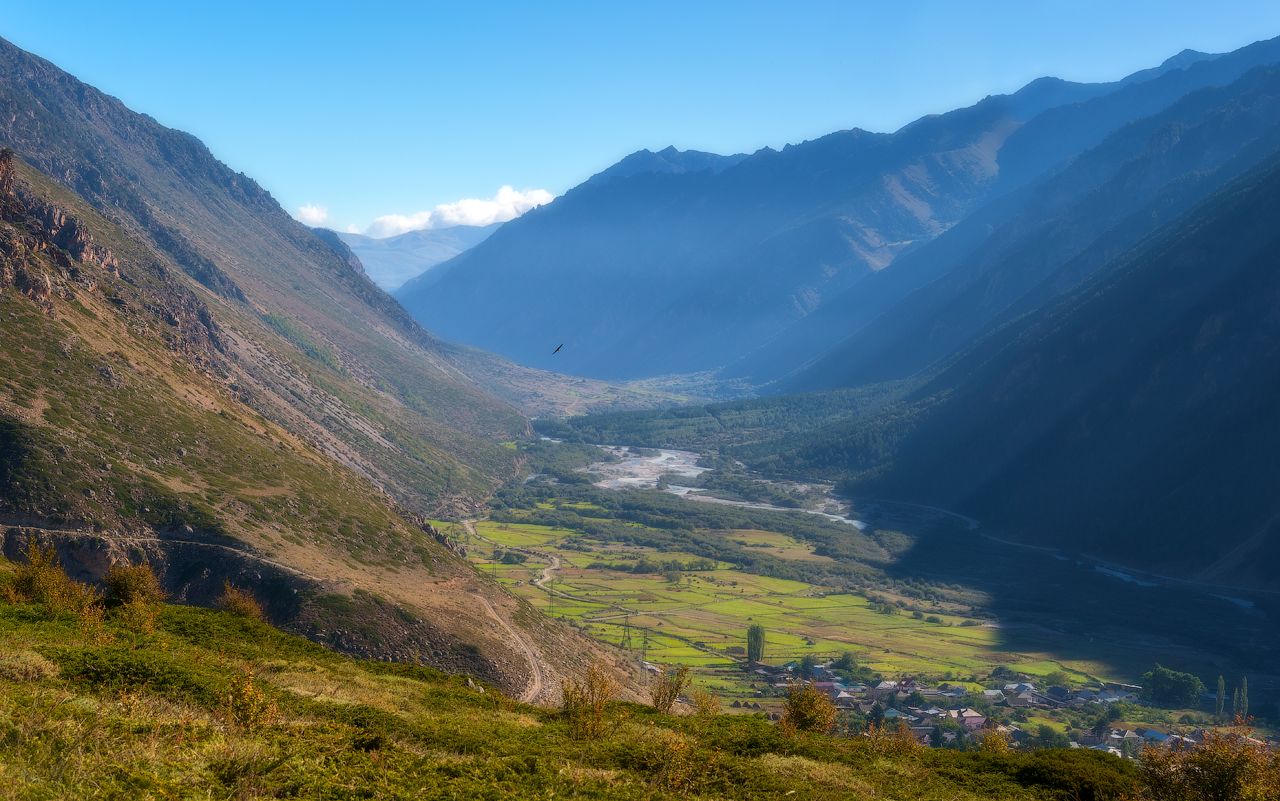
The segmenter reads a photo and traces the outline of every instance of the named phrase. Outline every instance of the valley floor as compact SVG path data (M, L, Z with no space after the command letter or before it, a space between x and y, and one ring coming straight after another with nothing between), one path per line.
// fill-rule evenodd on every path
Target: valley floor
M1046 686L1055 682L1079 688L1134 683L1156 662L1206 675L1247 673L1256 692L1269 694L1276 685L1270 670L1230 663L1258 657L1218 647L1266 622L1262 612L1247 613L1213 593L1144 581L1047 549L1021 548L981 529L979 522L945 509L881 501L860 505L853 515L868 518L866 524L723 496L726 506L692 502L671 492L710 475L693 453L605 448L610 464L597 461L602 451L544 440L533 447L535 464L546 469L499 497L492 519L440 525L460 541L473 564L539 609L651 665L687 664L701 685L746 709L776 710L781 702L776 680L749 671L745 660L746 630L753 625L765 626L765 664L827 663L847 654L863 682L910 677L969 690L974 698L1013 675ZM1211 724L1204 709L1158 710L1134 705L1125 709L1127 722L1172 728ZM1082 724L1083 717L1054 711L1032 720L1065 731Z

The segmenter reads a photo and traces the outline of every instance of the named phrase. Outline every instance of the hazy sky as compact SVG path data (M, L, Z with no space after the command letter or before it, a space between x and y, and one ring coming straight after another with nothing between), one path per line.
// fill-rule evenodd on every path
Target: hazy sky
M309 205L313 222L324 208L330 226L365 228L380 216L397 215L380 230L478 218L544 201L637 148L681 147L732 153L796 142L850 126L889 131L923 114L968 104L1046 74L1079 80L1108 80L1157 63L1184 48L1221 52L1280 34L1280 3L1275 0L1113 0L970 2L585 2L438 3L270 2L18 2L0 0L0 34L165 123L195 133L225 162L259 180L292 212ZM455 203L497 197L494 203Z

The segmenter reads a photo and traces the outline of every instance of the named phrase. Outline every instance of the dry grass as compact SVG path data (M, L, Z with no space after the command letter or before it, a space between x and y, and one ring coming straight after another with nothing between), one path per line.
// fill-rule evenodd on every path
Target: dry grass
M826 786L856 793L854 797L867 798L874 794L873 788L865 782L857 778L849 767L837 763L823 762L800 756L785 756L770 752L759 757L757 761L770 773L808 784Z
M17 682L39 681L48 678L56 677L58 673L57 665L34 651L24 650L11 653L0 653L0 679Z

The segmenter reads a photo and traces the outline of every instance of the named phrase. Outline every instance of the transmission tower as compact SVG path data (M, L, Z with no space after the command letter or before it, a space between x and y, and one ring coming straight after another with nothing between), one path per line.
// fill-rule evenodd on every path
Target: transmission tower
M633 646L630 623L630 616L628 615L624 617L623 628L623 634L620 645L623 650L627 651L631 651Z

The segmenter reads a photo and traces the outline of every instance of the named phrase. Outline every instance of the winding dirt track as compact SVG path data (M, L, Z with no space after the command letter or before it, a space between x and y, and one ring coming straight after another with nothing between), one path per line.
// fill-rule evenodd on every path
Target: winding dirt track
M545 680L541 661L536 652L529 643L527 636L518 631L499 615L488 599L479 594L473 594L474 598L483 606L490 617L509 634L512 642L523 654L530 667L530 681L521 693L520 700L526 703L534 703L543 692L545 687Z
M527 635L519 631L500 616L488 599L479 594L473 594L474 598L484 607L488 615L510 636L512 644L522 652L530 668L530 681L521 693L520 700L526 703L533 703L543 694L546 684L542 661L537 652L533 647ZM484 540L476 531L474 521L466 520L461 523L471 535ZM545 569L540 581L549 578Z
M549 560L549 564L542 570L538 578L534 579L532 583L536 586L541 589L547 590L546 583L550 581L554 578L554 571L558 570L561 566L561 560L556 554L546 554Z

